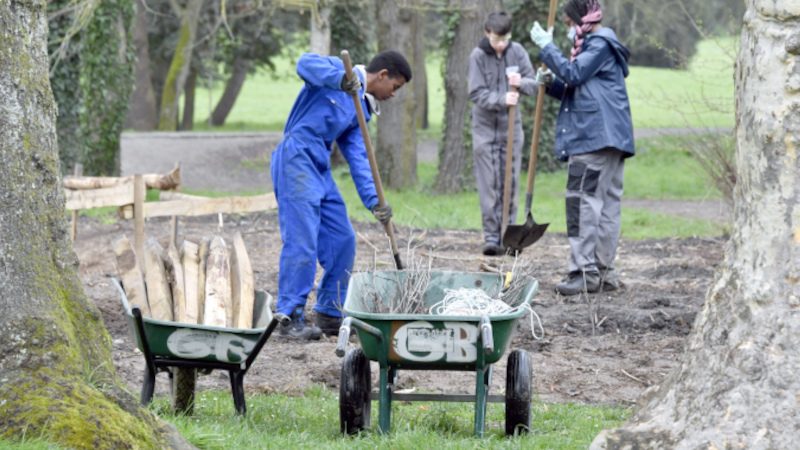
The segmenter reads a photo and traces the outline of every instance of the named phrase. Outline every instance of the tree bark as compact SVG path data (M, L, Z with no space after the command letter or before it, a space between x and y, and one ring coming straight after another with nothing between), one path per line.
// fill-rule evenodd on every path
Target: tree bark
M797 153L800 143L800 70L800 1L748 0L735 77L736 92L737 182L734 198L734 227L723 264L697 318L681 364L658 389L653 392L629 422L621 428L604 432L593 441L592 448L796 448L800 417L797 412L800 399L800 319L800 160Z
M447 54L444 77L445 89L445 114L443 138L439 153L439 168L434 190L441 193L449 193L460 192L471 185L472 156L469 123L468 73L469 55L483 34L483 24L488 14L499 7L499 1L460 0L452 3L451 9L460 4L460 16Z
M161 107L159 115L159 124L158 129L162 131L176 131L177 125L180 97L183 92L189 72L199 18L205 2L201 0L187 2L185 7L179 13L181 20L181 27L178 40L164 85L161 97Z
M241 57L236 57L233 65L231 74L226 84L223 94L218 102L211 115L209 121L212 126L223 126L237 99L246 78L251 62Z
M128 116L125 127L139 131L150 131L156 128L158 121L155 94L150 75L150 67L151 63L148 38L148 26L147 11L145 5L145 0L136 0L136 13L133 31L133 38L135 50L137 57L134 69L134 90L130 99Z
M189 131L193 129L196 87L197 73L195 70L191 70L185 84L184 95L184 107L182 113L182 119L180 129L182 131Z
M417 11L414 18L414 29L417 30L414 34L414 56L413 81L412 85L415 92L415 97L416 103L415 107L416 127L420 129L427 129L429 126L429 114L427 77L425 59L425 44L426 36L424 32L425 13Z
M415 93L413 85L409 84L397 92L394 98L381 104L381 114L378 118L377 144L375 149L382 181L390 188L399 189L416 185L416 170L417 160L416 144ZM417 12L410 8L400 6L399 2L395 0L383 1L378 9L378 30L383 30L378 37L379 48L383 50L395 49L406 57L411 67L415 67L414 36L416 32L415 19Z
M331 47L331 33L330 18L332 9L328 2L323 0L318 0L316 12L312 12L310 20L310 48L311 52L323 55L329 55Z
M175 445L177 441L169 441L157 419L128 394L115 374L111 356L111 341L97 308L85 295L77 273L78 260L72 249L64 213L64 198L59 171L55 123L56 108L48 80L47 31L46 1L0 2L0 21L4 28L0 59L0 110L5 111L0 120L0 153L3 157L0 173L0 328L0 428L5 436L36 436L69 448L128 448L134 444L143 448L160 448Z

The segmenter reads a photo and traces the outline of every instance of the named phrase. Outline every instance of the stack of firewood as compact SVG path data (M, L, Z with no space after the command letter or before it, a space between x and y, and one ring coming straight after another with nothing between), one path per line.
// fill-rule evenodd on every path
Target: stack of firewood
M216 236L202 240L199 244L186 240L181 243L180 250L172 241L165 250L156 239L151 238L146 241L143 254L138 258L130 241L124 236L114 243L118 271L131 306L139 308L145 316L161 320L235 328L253 328L254 285L253 272L241 234L236 233L230 251L222 237Z

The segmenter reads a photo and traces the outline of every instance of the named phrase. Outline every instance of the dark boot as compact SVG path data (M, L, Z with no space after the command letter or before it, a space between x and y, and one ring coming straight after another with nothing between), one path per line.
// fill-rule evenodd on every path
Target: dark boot
M329 336L338 336L340 326L342 322L342 318L340 317L329 316L329 315L318 312L316 312L315 321L315 325L325 334Z
M614 291L623 287L623 283L619 279L618 275L614 269L611 268L599 267L600 283L601 283L600 290L606 292Z
M482 251L483 255L488 256L500 256L504 254L505 250L501 245L493 243L485 243L483 247L482 246Z
M290 322L286 325L281 324L279 327L279 335L293 339L302 340L319 340L322 333L318 327L306 324L303 315L303 309L299 306L290 316Z
M571 296L586 292L587 293L594 293L600 291L600 276L598 272L585 272L577 271L575 272L571 272L566 279L557 285L555 289L557 293L566 296Z

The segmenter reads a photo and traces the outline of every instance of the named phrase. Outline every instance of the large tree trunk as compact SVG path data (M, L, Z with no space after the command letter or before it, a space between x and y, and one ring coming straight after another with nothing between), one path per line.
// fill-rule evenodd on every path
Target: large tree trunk
M650 397L629 423L621 428L604 432L594 440L591 448L796 448L800 421L798 410L800 386L800 238L800 164L797 153L800 146L800 48L800 1L749 0L735 76L736 88L737 183L735 191L734 228L724 263L696 321L681 365Z
M381 104L381 114L378 119L377 145L375 149L382 181L389 187L398 189L415 185L417 158L416 146L415 91L411 84L397 91L394 98ZM414 36L417 31L415 26L417 13L414 9L400 6L397 0L383 1L378 9L378 30L384 30L378 34L378 43L381 50L394 49L403 54L408 60L411 67L415 67ZM413 84L417 81L412 79Z
M189 131L193 129L196 92L196 88L197 72L192 69L185 83L184 96L184 107L182 113L182 119L180 127L180 131Z
M222 126L233 107L244 83L249 69L251 65L251 62L241 57L236 57L229 77L222 95L211 115L209 121L212 126Z
M445 89L445 108L444 131L439 152L439 168L434 190L441 193L450 193L462 191L470 185L471 178L472 158L469 136L469 122L468 75L469 55L483 34L483 24L488 14L498 8L499 2L495 0L452 0L451 9L460 9L458 22L447 54L444 79Z
M204 0L187 1L182 10L177 12L181 18L181 27L178 40L169 70L164 85L161 97L161 104L158 129L162 131L176 131L178 122L179 101L184 89L186 80L189 74L199 18L205 2Z
M48 81L47 28L46 1L0 2L0 21L3 25L3 44L0 48L0 106L0 152L3 156L0 174L0 331L0 429L5 437L37 436L69 448L162 448L170 445L157 420L125 391L115 374L111 356L111 342L97 309L86 297L77 274L77 259L72 249L64 214L64 198L59 171L55 124L56 108Z
M158 121L155 94L151 79L150 68L151 63L148 38L148 21L145 0L136 0L136 13L133 31L133 40L137 58L134 70L134 90L130 100L128 116L126 122L126 127L141 131L150 131L156 128Z
M412 85L415 92L415 99L416 103L415 107L416 127L422 129L427 129L429 125L428 91L425 59L425 42L426 38L424 24L426 17L424 11L419 11L415 14L414 35L414 57L413 80Z
M310 48L311 52L323 55L329 55L331 47L331 30L330 19L332 8L326 0L318 0L316 9L312 14L310 20Z

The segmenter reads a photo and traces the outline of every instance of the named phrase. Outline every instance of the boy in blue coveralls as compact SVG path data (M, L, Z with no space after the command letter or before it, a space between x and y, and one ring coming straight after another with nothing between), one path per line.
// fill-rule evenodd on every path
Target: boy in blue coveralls
M345 295L355 255L356 244L354 231L348 218L345 204L331 175L330 158L332 145L335 140L349 166L351 175L362 203L384 224L390 220L392 213L388 205L380 208L352 97L352 93L358 93L367 122L375 114L379 114L377 102L390 99L412 76L408 61L397 51L385 51L375 56L367 67L354 66L354 80L347 80L342 59L308 53L301 56L297 63L297 73L305 83L297 97L286 123L282 140L272 154L271 174L278 206L278 215L283 247L280 256L277 311L290 317L292 322L279 328L280 335L303 340L318 340L322 333L337 335L341 320L341 302ZM317 260L324 270L317 292L314 325L305 322L304 311L307 297L314 285Z

